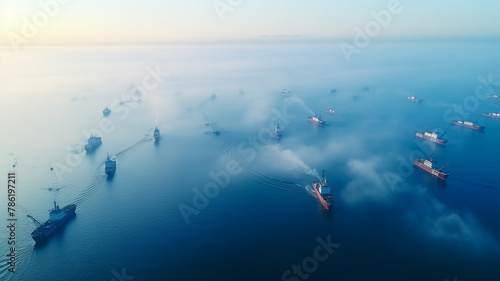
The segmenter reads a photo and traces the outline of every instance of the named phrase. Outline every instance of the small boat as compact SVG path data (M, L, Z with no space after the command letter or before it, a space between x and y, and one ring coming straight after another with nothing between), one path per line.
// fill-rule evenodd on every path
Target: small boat
M160 132L158 128L156 127L155 126L154 135L155 141L159 141L160 136Z
M325 112L332 115L337 115L337 112L333 109L325 109L324 112Z
M292 96L291 95L291 94L289 90L285 88L285 90L284 88L281 92L281 96L286 97Z
M414 158L414 165L431 174L439 178L439 179L446 180L446 178L450 175L444 171L443 172L444 167L449 163L446 164L442 167L438 169L433 168L433 163L437 162L433 160L433 154L432 154L430 159Z
M108 116L111 112L111 111L107 106L103 111L103 116Z
M414 96L410 96L406 98L408 99L406 100L417 102L421 102L421 99L419 99Z
M323 169L323 173L321 181L313 181L312 184L313 189L318 199L326 210L329 210L330 206L334 203L331 187L328 185L325 174Z
M482 113L483 116L494 118L500 118L500 113Z
M463 127L472 129L481 131L485 129L484 128L486 127L477 125L472 122L468 121L460 121L454 120L450 122L454 125Z
M281 138L282 134L282 132L280 128L279 124L277 124L274 129L274 133L276 138L279 139Z
M324 125L324 121L323 121L318 117L317 117L315 113L315 116L311 117L308 117L308 121L319 125Z
M107 155L107 159L105 163L105 172L108 176L109 177L113 177L115 173L116 169L116 161L110 159L109 154Z

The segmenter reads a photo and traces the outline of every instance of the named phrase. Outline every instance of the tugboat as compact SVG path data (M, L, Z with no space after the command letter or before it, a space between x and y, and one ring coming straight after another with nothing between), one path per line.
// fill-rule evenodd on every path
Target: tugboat
M108 153L107 159L105 163L105 173L106 173L108 177L113 177L115 173L116 169L116 161L110 159L109 155Z
M447 141L443 139L438 138L438 137L437 133L423 132L415 132L415 136L420 138L428 140L439 144L444 145Z
M449 163L446 164L442 167L438 169L434 169L433 167L433 163L437 162L433 160L433 154L431 154L431 159L414 158L414 165L431 174L439 178L439 179L446 180L446 179L449 175L449 174L443 171L444 167Z
M318 199L326 210L329 210L330 206L334 204L333 197L331 187L328 185L325 174L323 169L323 173L321 181L314 181L312 182L312 186L316 195Z
M154 135L155 141L159 141L160 136L160 132L158 128L156 127L155 126Z
M476 125L472 122L468 121L458 121L454 120L450 122L454 125L455 125L472 129L481 131L484 130L485 127L483 126Z
M278 123L276 127L275 125L274 131L275 137L278 139L280 139L282 135L282 132L280 128L279 123Z
M420 102L422 100L420 99L419 99L414 96L410 96L406 98L408 99L407 100L416 102Z
M61 209L54 200L54 208L50 210L49 215L49 220L42 224L29 214L26 216L31 219L37 228L31 233L33 240L38 243L47 240L50 235L60 228L66 223L75 215L76 205L74 204L70 204L66 206Z
M111 112L111 111L107 106L103 111L103 116L108 116Z
M102 144L102 139L103 138L99 137L94 136L91 132L90 138L89 136L88 143L85 145L85 149L87 152L91 152L95 150L98 146Z
M325 109L324 112L325 112L332 115L337 115L337 112L333 109Z
M324 124L324 120L323 122L319 117L316 116L316 113L315 116L311 117L308 117L308 121L319 125L323 125Z
M500 113L482 113L483 116L494 118L500 118Z
M285 88L281 91L281 96L286 97L292 96L291 95L291 94L289 90Z

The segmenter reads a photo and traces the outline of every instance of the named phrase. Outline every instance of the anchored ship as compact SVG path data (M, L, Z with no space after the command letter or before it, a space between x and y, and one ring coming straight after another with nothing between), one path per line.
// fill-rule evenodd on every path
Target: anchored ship
M276 127L275 125L274 133L277 139L280 139L282 135L282 132L280 128L279 123L278 123Z
M160 136L160 132L158 128L156 127L155 126L154 135L155 141L159 141Z
M500 113L482 113L483 116L494 118L500 118Z
M323 169L323 173L321 181L314 181L312 182L312 186L317 197L320 202L325 209L329 210L330 206L334 203L333 198L331 187L328 185L325 174Z
M88 152L90 152L96 149L98 146L102 144L102 139L103 138L99 137L94 136L91 132L90 138L89 136L88 142L85 146L85 150Z
M106 116L108 116L111 112L111 111L107 106L103 111L103 115Z
M419 99L414 96L410 96L406 98L408 99L406 100L412 101L419 102L422 100L420 99Z
M431 174L443 180L447 180L445 179L450 175L444 171L443 172L444 167L449 163L446 164L442 167L438 169L433 168L433 163L437 162L433 160L433 154L431 154L431 158L429 159L418 158L414 158L414 165Z
M419 132L415 132L415 136L420 138L428 140L439 144L444 145L447 141L443 139L438 138L438 134L433 132L423 132L417 131Z
M308 117L308 121L309 121L316 124L321 125L325 124L324 123L324 121L323 121L318 117L317 117L315 113L315 116L311 117Z
M54 208L50 210L49 215L49 220L42 224L30 215L26 215L33 221L37 228L30 234L35 242L42 242L46 240L53 233L66 223L75 215L76 205L74 204L70 204L60 209L54 200Z
M116 161L110 159L109 155L108 153L107 159L105 163L105 173L110 177L114 176L116 169Z
M338 114L337 113L334 109L325 109L324 112L334 115Z
M477 130L482 130L486 127L482 126L476 125L472 122L468 121L458 121L454 120L450 122L454 125L455 125L472 129Z

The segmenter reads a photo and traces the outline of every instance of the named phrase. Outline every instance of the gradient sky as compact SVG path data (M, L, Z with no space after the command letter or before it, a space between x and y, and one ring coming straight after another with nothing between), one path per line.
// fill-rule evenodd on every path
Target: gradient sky
M61 5L58 12L29 40L30 44L78 43L89 44L163 42L192 40L196 41L215 40L254 39L266 36L292 36L296 38L353 38L355 26L362 28L372 19L371 12L385 9L390 0L362 0L358 1L336 0L244 0L231 11L224 13L224 20L220 19L214 7L215 0L145 0L141 1L119 0L64 0L67 4ZM415 1L409 0L400 0L403 11L393 17L390 24L382 30L380 37L385 38L460 37L500 37L500 1L496 0L459 1L445 0L436 1L426 0ZM33 15L42 10L38 2L52 2L56 0L0 0L0 44L10 44L8 35L13 32L22 36L23 17L33 22ZM229 0L219 0L227 4Z

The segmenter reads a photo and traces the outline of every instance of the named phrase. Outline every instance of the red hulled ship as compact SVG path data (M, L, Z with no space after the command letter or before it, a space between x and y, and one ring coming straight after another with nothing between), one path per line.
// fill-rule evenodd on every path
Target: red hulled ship
M443 169L447 164L442 167L438 169L433 168L433 163L436 163L433 159L433 154L432 154L430 159L414 158L414 165L431 174L443 180L447 180L445 179L450 175L444 171L443 170Z
M326 210L329 210L330 207L333 203L333 197L331 189L327 182L325 174L323 169L323 173L321 181L314 181L312 182L312 186L316 195L318 199Z

